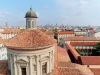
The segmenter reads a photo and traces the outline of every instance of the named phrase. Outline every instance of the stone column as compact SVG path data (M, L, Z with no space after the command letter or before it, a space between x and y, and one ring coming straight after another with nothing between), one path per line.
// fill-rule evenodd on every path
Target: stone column
M40 65L39 60L39 56L40 55L36 56L36 75L40 75Z
M13 55L14 63L14 69L15 75L17 75L17 66L16 59L16 55Z
M33 66L32 63L32 57L29 57L30 62L29 60L30 63L29 68L30 66L30 75L33 75L33 71L32 66Z
M11 75L13 75L14 70L13 69L13 65L12 58L12 54L10 54L10 65Z
M52 68L54 71L54 63L55 65L54 60L54 52L52 52L53 56L52 54L52 61L53 59L52 63L53 61L52 66L53 64Z
M18 71L18 75L21 75L22 74L20 66L17 64L18 69L17 73Z
M40 75L42 75L42 62L40 62Z
M49 72L51 73L52 66L51 63L51 52L49 52Z

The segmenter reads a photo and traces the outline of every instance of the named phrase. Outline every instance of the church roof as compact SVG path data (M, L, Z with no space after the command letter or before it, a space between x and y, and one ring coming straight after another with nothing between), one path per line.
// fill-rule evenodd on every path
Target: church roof
M14 37L10 39L9 39L5 42L5 46L9 47L13 48L11 47L16 48L20 48L18 49L22 48L26 49L24 48L28 49L26 48L30 48L34 49L35 47L35 49L41 47L50 46L48 45L52 45L57 42L55 41L57 40L55 40L44 33L39 30L27 30L23 31L23 32L18 34Z
M31 7L30 10L26 13L25 18L37 18L37 16L35 12L31 10L33 9Z

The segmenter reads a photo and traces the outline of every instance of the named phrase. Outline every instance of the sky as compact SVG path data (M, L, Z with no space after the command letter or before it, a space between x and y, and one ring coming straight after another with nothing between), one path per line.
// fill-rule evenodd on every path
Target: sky
M0 3L0 26L5 25L7 21L8 25L13 26L25 26L25 17L24 19L26 12L30 9L31 5L33 10L38 15L37 24L40 25L45 25L47 24L54 25L58 24L56 25L77 25L81 26L85 25L85 26L89 25L96 26L100 26L100 0L1 0Z

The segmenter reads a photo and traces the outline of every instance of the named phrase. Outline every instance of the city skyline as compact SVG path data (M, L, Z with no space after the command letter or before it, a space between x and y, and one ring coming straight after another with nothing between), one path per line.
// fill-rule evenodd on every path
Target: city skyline
M16 1L10 0L3 0L2 2L1 0L0 7L0 26L2 25L6 25L6 21L8 24L8 25L15 26L20 26L18 25L25 26L25 12L27 12L32 5L32 7L33 11L37 13L38 17L38 22L37 22L38 24L36 25L45 25L49 23L49 24L53 24L56 25L54 24L62 25L60 24L69 25L88 25L99 26L100 24L100 14L99 16L100 10L100 4L99 6L100 1L99 0L93 1L95 0L74 0L76 1L72 0L45 0L42 2L41 2L38 0L20 0L22 1L18 0Z

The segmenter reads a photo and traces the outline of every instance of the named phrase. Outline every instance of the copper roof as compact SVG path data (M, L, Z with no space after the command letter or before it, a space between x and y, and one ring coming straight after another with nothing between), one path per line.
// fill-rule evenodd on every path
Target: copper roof
M27 30L23 31L22 33L20 33L14 37L9 39L5 42L5 46L9 47L22 48L34 48L47 46L52 45L57 42L56 41L56 40L53 39L44 33L39 30Z

